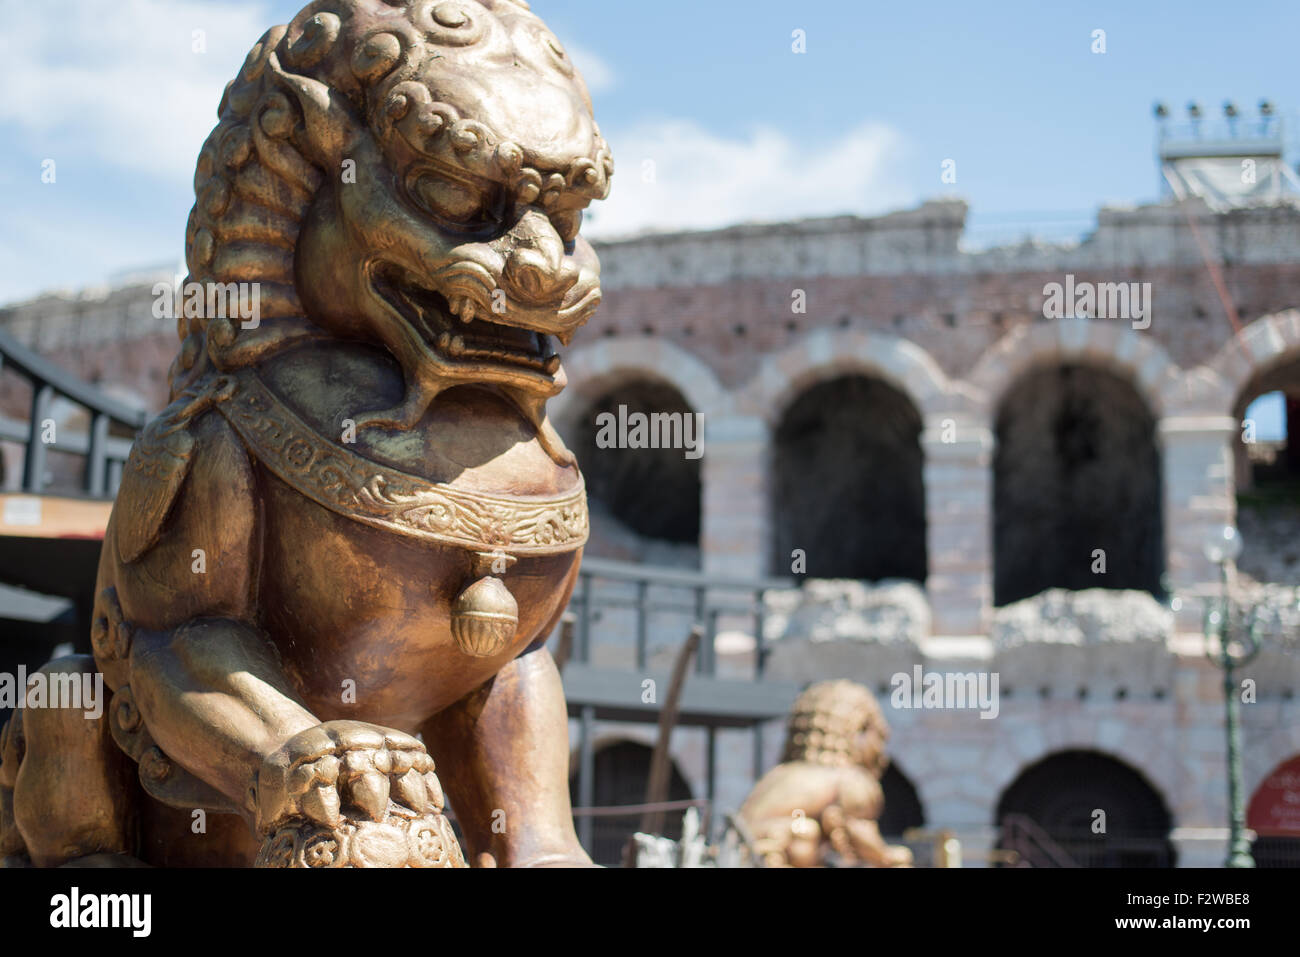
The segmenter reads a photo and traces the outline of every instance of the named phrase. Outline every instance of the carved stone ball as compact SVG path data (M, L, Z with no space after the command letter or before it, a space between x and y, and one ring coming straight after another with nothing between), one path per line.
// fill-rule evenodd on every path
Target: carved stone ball
M475 581L458 595L452 606L451 629L458 646L467 654L476 657L489 657L496 654L513 639L518 625L518 606L515 598L501 580L488 575Z
M432 812L420 815L389 814L383 822L344 822L332 829L304 820L288 822L266 837L254 865L260 868L466 868L467 864L449 820L440 813Z

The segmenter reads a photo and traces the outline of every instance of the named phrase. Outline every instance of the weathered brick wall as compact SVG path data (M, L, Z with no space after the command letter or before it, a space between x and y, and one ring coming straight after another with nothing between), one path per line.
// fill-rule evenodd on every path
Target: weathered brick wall
M572 438L595 394L639 377L671 384L708 422L709 443L701 474L701 563L707 571L747 576L767 573L772 538L771 439L782 412L805 388L838 374L861 372L882 376L911 400L922 417L930 593L938 633L978 634L991 610L991 455L998 402L1018 377L1039 364L1094 361L1131 379L1159 421L1169 573L1176 586L1206 581L1212 574L1199 550L1206 532L1235 517L1230 447L1239 395L1259 372L1300 353L1300 289L1300 206L1246 209L1216 215L1203 207L1156 206L1099 212L1096 233L1078 245L1025 244L978 252L962 250L966 205L944 200L875 219L847 217L636 239L600 245L606 288L605 307L565 354L572 387L552 405L556 422ZM126 288L45 298L0 310L0 327L89 382L156 410L166 402L165 374L177 344L172 322L153 317L152 282L173 278L159 275ZM1135 331L1127 319L1049 320L1044 318L1044 286L1071 276L1079 283L1151 283L1151 327ZM1239 340L1225 312L1201 246L1217 265L1246 332ZM0 383L0 414L26 416L25 395Z
M810 332L821 329L858 329L905 338L924 348L948 375L962 380L997 341L1020 326L1043 320L1044 286L1073 273L1077 283L1150 282L1154 307L1148 334L1184 369L1209 362L1235 333L1205 266L1161 266L1115 270L1068 268L1064 270L967 274L745 279L713 286L612 289L593 323L576 336L575 347L606 337L649 337L666 340L706 361L726 387L736 387L756 373L762 356L789 348ZM1231 266L1222 272L1243 326L1264 315L1295 307L1300 301L1300 244L1296 246L1292 263ZM807 294L807 315L792 314L792 292L798 288Z
M872 219L847 217L599 243L607 298L597 318L575 338L575 348L605 337L642 337L669 342L704 361L728 389L754 376L763 356L783 351L818 329L855 329L904 338L921 346L950 378L963 379L992 346L1020 325L1043 321L1043 287L1072 273L1078 282L1150 282L1154 308L1149 335L1182 368L1208 363L1235 334L1183 211L1169 205L1100 212L1097 232L1077 246L1023 245L967 254L960 249L966 206L946 200ZM47 296L0 310L0 327L88 381L102 384L158 408L166 401L165 373L176 348L173 324L153 317L152 283L173 278L162 274L123 288ZM1214 215L1201 208L1194 215L1243 323L1300 304L1300 208L1280 207ZM806 313L792 312L793 291L805 293Z
M959 713L890 711L896 760L916 784L930 826L962 828L968 849L985 850L999 796L1025 767L1063 748L1094 747L1140 769L1166 799L1177 825L1207 826L1224 820L1222 775L1221 676L1203 659L1198 608L1188 601L1175 637L1157 656L1163 668L1097 661L1128 683L1123 700L1052 651L1038 658L1043 674L1024 672L991 655L993 451L997 400L1029 367L1059 361L1096 360L1131 379L1158 419L1168 573L1178 588L1213 579L1200 547L1208 531L1236 517L1231 449L1239 394L1259 371L1300 355L1300 311L1300 268L1300 211L1289 208L1194 214L1248 333L1237 342L1182 209L1102 210L1095 236L1073 248L1030 244L976 253L961 251L965 206L945 201L871 220L844 218L633 240L600 246L606 281L606 305L565 356L572 388L552 406L562 430L578 429L584 400L640 375L669 383L708 418L706 452L701 465L701 563L707 571L747 576L765 573L770 543L772 437L781 411L809 386L846 370L874 371L901 388L921 414L932 636L915 647L916 661L948 670L1002 669L1008 678L999 722ZM43 298L0 310L0 327L83 379L157 410L166 400L165 374L177 345L172 323L152 317L152 279L122 289ZM1292 660L1276 654L1257 663L1262 705L1245 719L1246 791L1252 793L1272 767L1300 750ZM1043 321L1043 286L1068 274L1093 282L1152 282L1155 308L1150 329L1139 333L1121 321ZM716 772L720 808L736 807L750 785L750 741L744 733L722 731ZM877 686L882 678L866 645L835 657L827 646L803 664L808 674L834 674ZM683 730L673 752L697 795L704 793L708 767L703 732ZM1224 856L1221 844L1191 842L1180 848L1184 864L1216 864ZM0 377L0 414L26 417L26 395ZM1261 577L1294 576L1293 559L1276 573L1265 556L1250 554L1249 571ZM763 766L776 761L781 729L770 727L764 741ZM790 311L795 288L807 293L807 314ZM621 725L607 731L649 739L651 731ZM1259 533L1242 516L1248 542Z
M167 388L166 375L178 347L174 321L153 316L153 283L172 281L171 275L159 275L115 289L94 289L66 294L52 294L0 309L0 328L34 351L118 399L158 411L166 404ZM7 377L0 380L0 415L25 418L30 393Z

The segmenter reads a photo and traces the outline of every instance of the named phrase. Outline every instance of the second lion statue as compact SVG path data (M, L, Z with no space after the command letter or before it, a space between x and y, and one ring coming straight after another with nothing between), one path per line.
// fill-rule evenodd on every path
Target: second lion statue
M888 764L886 745L890 731L877 701L866 687L845 679L814 683L798 695L790 715L782 761L759 779L738 813L753 837L756 853L767 867L822 867L833 861L836 866L909 867L913 859L909 848L886 844L877 824L885 802L880 779Z
M567 714L559 676L544 644L564 609L577 575L588 523L582 474L547 419L545 403L566 385L555 342L566 343L600 303L598 258L578 233L584 208L607 195L613 167L585 86L564 48L522 1L500 0L322 0L261 37L220 102L219 121L199 155L186 246L188 282L209 294L183 298L169 405L139 436L126 467L102 551L92 638L93 656L48 664L48 673L99 671L114 695L101 721L58 710L23 710L5 731L0 776L0 852L10 863L333 866L588 865L569 808ZM228 315L211 291L256 283L257 315ZM444 814L444 784L465 839L465 856Z

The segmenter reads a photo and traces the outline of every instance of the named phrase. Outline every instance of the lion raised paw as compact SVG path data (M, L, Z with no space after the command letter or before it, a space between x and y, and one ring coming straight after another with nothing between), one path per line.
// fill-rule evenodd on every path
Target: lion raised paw
M443 813L445 802L432 759L416 737L357 721L330 721L297 734L266 760L259 775L257 799L260 829L266 836L255 863L259 867L467 867L450 822Z

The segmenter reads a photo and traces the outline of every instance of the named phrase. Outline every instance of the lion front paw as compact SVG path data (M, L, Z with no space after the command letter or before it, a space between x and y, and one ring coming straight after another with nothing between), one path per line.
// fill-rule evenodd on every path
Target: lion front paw
M266 839L256 861L262 867L319 867L342 866L375 867L465 867L463 855L447 818L443 815L444 799L432 760L419 740L403 733L355 721L330 721L295 735L265 761L259 775L257 798L259 829Z
M295 735L265 761L259 775L257 802L259 823L264 833L287 818L306 818L331 828L341 822L345 807L351 816L383 822L393 801L414 813L443 809L444 800L432 759L418 740L404 733L354 721L330 721Z

